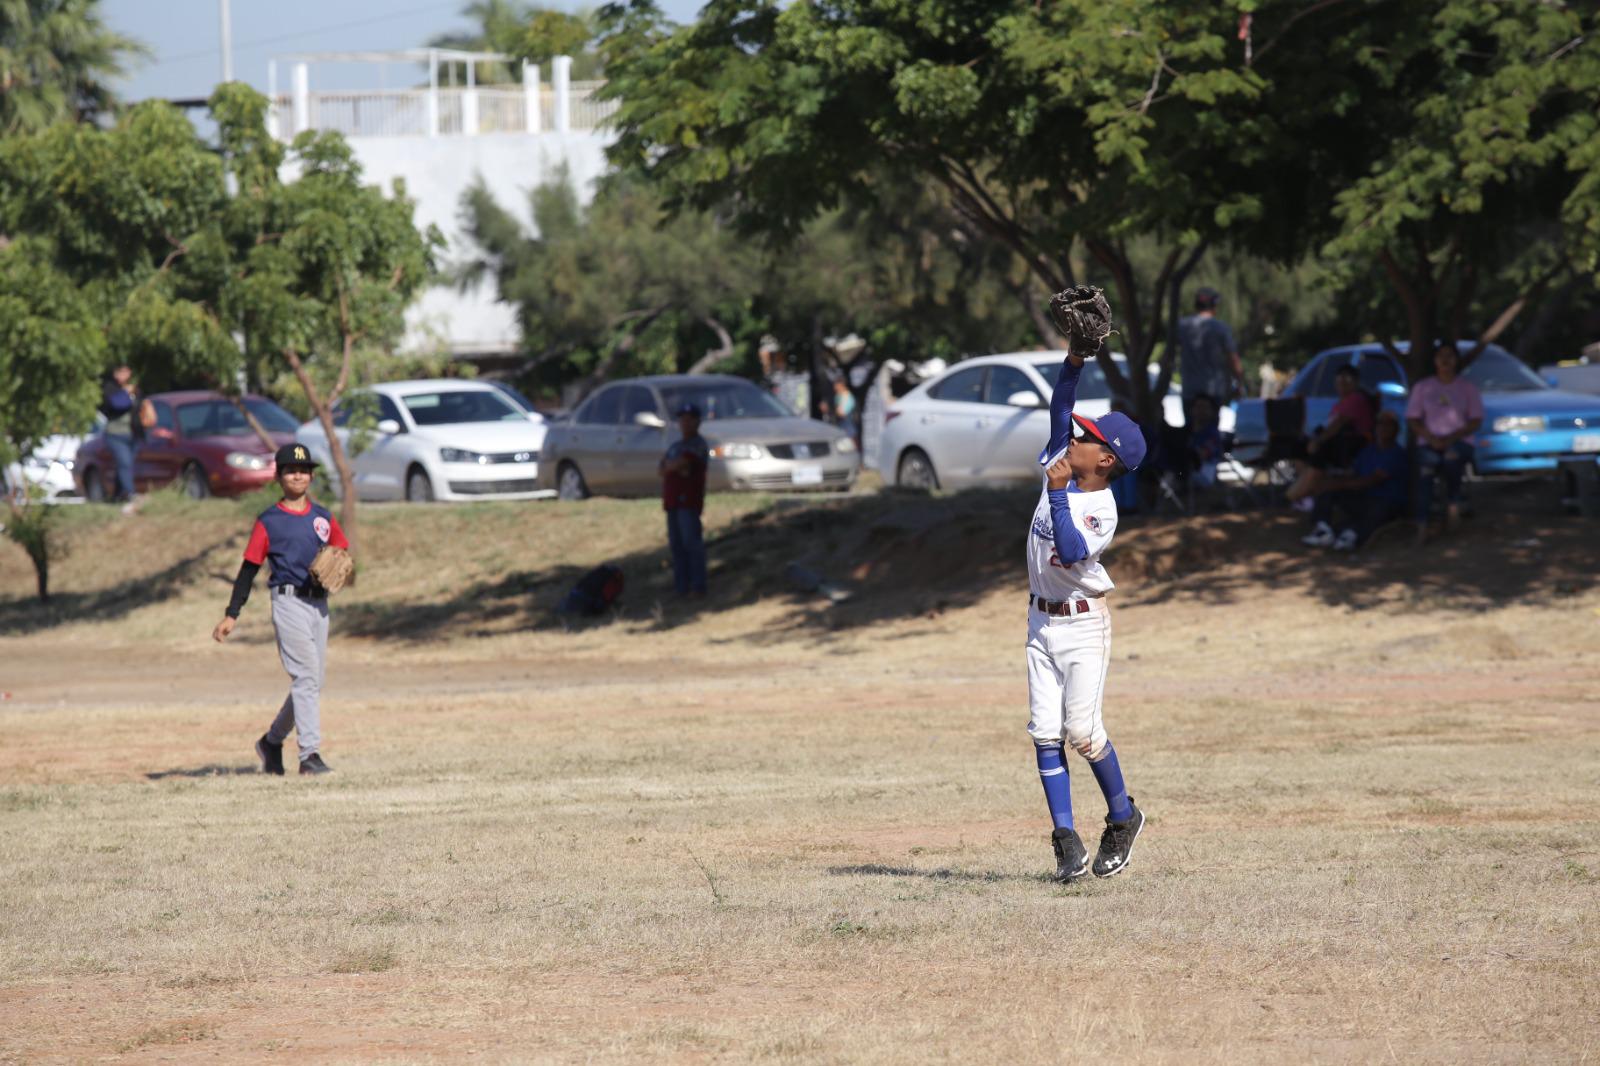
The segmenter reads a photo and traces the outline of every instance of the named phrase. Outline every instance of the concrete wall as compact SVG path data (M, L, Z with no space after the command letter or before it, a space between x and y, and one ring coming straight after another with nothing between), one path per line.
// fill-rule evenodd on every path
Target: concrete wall
M499 204L532 228L529 192L565 164L582 201L590 199L593 183L606 169L604 150L612 138L609 134L590 132L484 135L472 137L362 137L349 140L369 182L388 190L395 178L401 178L416 205L414 217L419 226L437 225L449 242L440 263L447 268L474 256L460 220L462 195L480 175ZM451 352L463 356L506 353L515 349L520 339L513 307L498 303L493 279L466 294L444 285L427 291L408 314L406 349L428 349L442 340Z

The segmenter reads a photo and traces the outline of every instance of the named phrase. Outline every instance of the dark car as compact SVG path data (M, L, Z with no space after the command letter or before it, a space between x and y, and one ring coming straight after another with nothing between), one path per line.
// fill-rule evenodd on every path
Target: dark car
M1554 471L1562 460L1600 454L1600 397L1552 388L1515 356L1491 343L1461 370L1462 377L1479 387L1485 412L1483 424L1470 440L1475 451L1472 468L1480 475ZM1304 429L1308 431L1326 420L1336 400L1334 377L1339 368L1349 364L1357 370L1362 388L1377 396L1382 408L1397 413L1403 424L1410 384L1403 366L1380 344L1367 344L1336 348L1317 354L1293 379L1283 396L1304 399ZM1247 399L1238 402L1233 454L1246 464L1258 461L1269 445L1265 400ZM1475 345L1464 340L1457 345L1465 353ZM1409 346L1401 342L1397 347L1403 354Z
M275 442L271 449L251 428L234 400L212 391L184 391L150 395L157 422L146 431L146 438L136 449L134 467L135 490L144 492L178 480L190 497L243 495L274 479L273 449L294 440L298 421L284 409L264 397L249 395L242 401ZM115 492L115 462L101 432L87 439L79 449L74 467L85 498L96 501L110 498Z

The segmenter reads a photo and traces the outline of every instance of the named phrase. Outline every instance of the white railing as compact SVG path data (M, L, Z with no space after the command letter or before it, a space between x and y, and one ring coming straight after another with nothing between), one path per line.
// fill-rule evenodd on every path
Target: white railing
M448 136L528 133L529 99L537 102L537 132L560 131L558 91L545 84L531 91L519 88L427 89L310 92L305 95L306 129L337 131L347 137ZM575 131L599 130L617 109L617 102L595 99L603 82L572 82L567 95L568 115L564 128ZM269 115L277 136L288 141L297 133L295 97L285 93L276 97ZM430 129L430 118L436 112L438 125Z

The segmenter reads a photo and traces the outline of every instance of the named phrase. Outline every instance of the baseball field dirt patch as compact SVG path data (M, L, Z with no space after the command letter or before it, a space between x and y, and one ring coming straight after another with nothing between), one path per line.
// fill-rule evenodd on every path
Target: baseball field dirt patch
M1354 559L1302 555L1291 519L1246 514L1130 525L1105 560L1118 583L1105 722L1148 826L1124 875L1067 887L1052 885L1048 822L1026 733L1022 544L1031 492L796 501L719 497L707 512L714 594L702 603L670 600L659 509L648 503L366 509L359 530L360 580L337 601L323 720L329 778L261 776L251 747L286 691L259 589L228 646L210 642L248 524L234 504L162 502L136 517L71 516L53 605L30 604L31 572L19 550L0 551L0 1062L1323 1062L1580 1062L1600 1057L1600 622L1592 522L1535 515L1510 532L1473 526L1429 552L1392 542ZM573 625L552 610L569 581L602 560L621 560L629 585L615 614ZM1104 805L1081 759L1069 763L1078 818L1093 847Z

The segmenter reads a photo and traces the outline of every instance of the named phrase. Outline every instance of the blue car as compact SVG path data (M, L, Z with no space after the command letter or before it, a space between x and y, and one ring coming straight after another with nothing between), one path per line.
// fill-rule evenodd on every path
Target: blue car
M1600 456L1600 396L1553 388L1508 351L1488 344L1461 373L1481 391L1485 413L1483 425L1470 441L1475 449L1474 470L1480 475L1554 471L1561 459ZM1403 422L1410 384L1404 367L1379 343L1334 348L1319 353L1297 374L1282 395L1305 398L1304 432L1309 432L1326 421L1336 401L1334 375L1342 365L1355 365L1364 391L1377 396L1383 409L1395 412ZM1260 399L1238 400L1233 453L1244 463L1263 457L1269 440L1265 401ZM1472 351L1475 342L1458 342L1462 354ZM1409 345L1402 343L1395 345L1403 354Z

